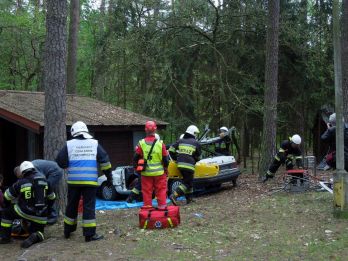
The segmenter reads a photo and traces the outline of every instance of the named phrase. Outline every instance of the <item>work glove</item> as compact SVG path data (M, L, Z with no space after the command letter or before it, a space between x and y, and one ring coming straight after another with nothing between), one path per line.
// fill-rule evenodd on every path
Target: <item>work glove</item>
M113 184L113 179L112 174L110 168L109 170L105 170L104 173L107 179L107 184L110 186L114 185Z

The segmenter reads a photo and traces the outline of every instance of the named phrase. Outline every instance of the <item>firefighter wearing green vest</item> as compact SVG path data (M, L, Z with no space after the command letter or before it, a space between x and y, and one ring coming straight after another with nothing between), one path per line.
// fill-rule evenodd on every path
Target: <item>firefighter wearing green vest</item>
M146 137L139 141L135 151L134 162L137 172L141 174L141 188L143 196L144 208L152 208L152 195L155 191L159 210L166 208L167 182L166 171L169 163L167 151L165 145L162 141L156 139L155 134L157 127L155 121L146 121L145 127Z

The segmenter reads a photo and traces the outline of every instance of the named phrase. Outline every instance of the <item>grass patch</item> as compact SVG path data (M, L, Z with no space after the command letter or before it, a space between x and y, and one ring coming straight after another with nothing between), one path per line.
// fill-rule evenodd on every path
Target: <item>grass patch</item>
M138 221L137 210L108 211L104 213L98 213L98 232L105 235L107 239L93 243L84 243L80 229L70 240L64 240L62 234L62 224L48 228L47 235L49 239L25 252L19 249L19 242L1 250L3 258L24 255L27 260L49 260L53 258L57 260L94 260L98 259L109 260L345 260L348 255L348 221L334 218L332 214L333 206L331 194L325 192L293 194L279 193L269 196L267 192L268 187L256 182L256 177L241 181L241 186L235 189L226 186L221 192L197 198L196 203L181 208L182 223L177 229L157 230L142 230L137 227Z

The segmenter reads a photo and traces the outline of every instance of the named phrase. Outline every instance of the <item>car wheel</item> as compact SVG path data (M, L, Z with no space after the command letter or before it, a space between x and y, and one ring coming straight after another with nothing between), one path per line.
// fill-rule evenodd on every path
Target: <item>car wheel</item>
M168 181L168 193L169 195L173 194L176 189L177 189L182 183L183 185L182 180L178 179L171 179L169 180Z
M102 198L102 199L111 201L116 199L118 195L116 194L118 194L115 189L114 186L110 186L106 183L108 182L103 182L100 188L100 194Z

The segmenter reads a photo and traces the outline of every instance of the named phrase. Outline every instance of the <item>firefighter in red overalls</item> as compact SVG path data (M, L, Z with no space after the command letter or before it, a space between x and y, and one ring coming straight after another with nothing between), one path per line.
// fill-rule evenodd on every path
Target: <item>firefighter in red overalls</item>
M152 208L152 196L154 191L157 199L159 209L162 209L166 207L167 186L167 177L166 172L169 164L168 153L165 145L162 141L155 139L155 134L157 127L155 121L146 121L145 128L146 136L144 139L140 140L135 150L134 162L138 173L141 173L141 182L144 206L145 207Z

